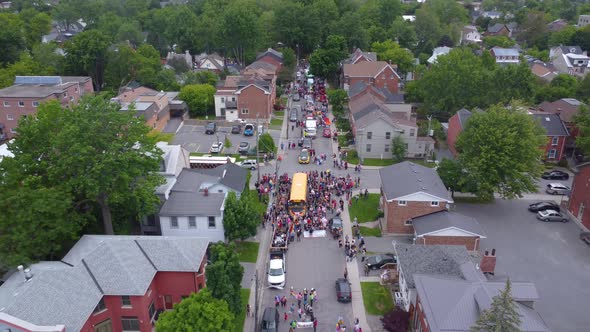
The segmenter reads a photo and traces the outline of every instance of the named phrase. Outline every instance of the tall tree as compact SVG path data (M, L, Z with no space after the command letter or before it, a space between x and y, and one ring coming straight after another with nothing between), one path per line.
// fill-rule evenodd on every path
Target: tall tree
M392 140L392 155L394 160L398 162L402 161L405 157L407 152L406 143L402 137L401 135L396 135Z
M518 308L516 303L512 297L510 280L508 279L506 282L505 288L497 295L493 297L490 308L484 309L475 324L471 329L472 332L519 332L520 331L521 318L518 312Z
M2 45L2 50L0 53L0 65L4 66L10 63L12 63L18 60L21 52L26 47L26 41L24 33L24 25L18 15L10 13L0 13L0 26L3 26L0 30L0 45Z
M257 227L260 221L261 217L256 210L249 195L243 192L239 200L234 192L229 192L226 198L223 222L226 240L230 241L237 240L244 240L247 238L256 234Z
M576 125L579 129L579 134L576 140L576 147L582 150L585 155L590 155L590 112L587 107L581 107L578 113L574 118Z
M207 267L206 271L207 281L207 288L210 290L213 297L220 300L225 300L228 304L231 311L235 314L239 314L242 309L240 296L241 282L243 276L244 270L240 264L238 255L235 250L235 245L231 244L228 245L220 242L210 246L209 251L209 258L211 262Z
M42 188L60 188L72 197L74 204L81 206L98 206L105 233L113 235L112 205L124 202L137 201L135 210L130 212L138 220L156 210L159 200L154 193L155 188L164 181L157 173L160 166L161 152L146 134L150 131L141 118L135 117L134 112L121 112L119 105L98 97L82 98L78 105L65 108L55 101L40 105L36 116L22 119L17 130L17 135L11 147L15 158L6 158L2 163L3 168L2 172L10 183L30 183Z
M459 136L456 144L457 150L460 154L459 160L462 167L468 175L470 182L478 184L473 193L483 199L492 199L494 193L498 193L504 198L511 198L520 197L525 193L537 191L536 181L542 172L542 166L539 162L542 152L540 148L546 140L543 130L537 122L521 108L516 106L504 107L500 105L489 107L488 112L477 112L473 114L466 125L464 130Z
M27 47L30 49L36 44L40 43L42 36L50 32L51 30L51 18L48 14L44 13L37 12L35 9L30 8L24 10L19 13L20 18L24 22L25 36L27 43Z
M179 94L179 98L187 103L191 116L199 116L206 115L210 114L213 109L214 105L214 96L216 89L212 86L208 84L200 84L196 85L186 85L181 89Z
M226 301L214 298L209 290L206 288L197 293L192 293L189 297L184 299L179 303L174 305L173 310L163 312L159 317L156 323L156 331L161 332L192 331L202 331L221 332L232 331L235 329L234 322L234 315L229 309Z
M86 75L91 76L96 90L101 90L104 83L104 73L106 61L107 50L111 43L111 40L97 30L90 30L79 33L64 45L66 70L68 73L76 75Z
M380 43L376 42L372 44L372 51L376 52L379 60L389 62L398 66L398 71L403 74L412 71L414 64L414 56L409 50L401 48L397 43L391 40L387 40Z

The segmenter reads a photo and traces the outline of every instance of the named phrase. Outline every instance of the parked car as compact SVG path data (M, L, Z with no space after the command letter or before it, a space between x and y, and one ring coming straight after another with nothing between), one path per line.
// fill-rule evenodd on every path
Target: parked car
M206 125L205 133L211 135L215 134L215 133L217 129L217 124L213 122L211 122Z
M221 153L224 147L222 142L214 142L211 147L210 149L210 153Z
M258 165L256 160L252 159L248 159L250 160L245 160L241 162L237 163L240 167L248 169L253 170L257 169Z
M298 93L294 93L293 96L293 101L298 101L296 102L300 101L300 97Z
M298 159L299 164L309 164L310 162L310 155L309 150L305 149L303 149L300 153Z
M560 211L560 208L558 204L554 202L547 201L543 201L541 202L537 202L529 205L529 206L528 210L532 212L537 212L547 210L554 210L558 212Z
M381 268L384 264L393 263L397 263L396 257L392 254L377 254L379 255L370 256L366 258L366 263L365 263L369 268L370 269L377 269Z
M561 183L549 183L548 185L547 183L546 193L554 195L565 195L569 194L571 188Z
M333 217L329 222L329 226L332 231L340 229L344 228L343 227L343 223L342 219L338 217Z
M248 124L245 125L244 130L244 135L247 136L253 136L255 128L253 124L248 123Z
M298 114L296 110L294 109L293 108L290 112L289 119L290 122L296 122L298 119Z
M323 131L323 137L330 138L331 138L331 132L330 128L324 128Z
M278 330L278 326L280 321L279 317L279 313L277 309L272 307L267 307L264 311L262 318L261 327L261 332L277 332Z
M543 210L545 211L541 211L537 212L537 219L547 222L567 222L570 220L565 215L558 212L554 210Z
M580 233L580 239L587 244L590 245L590 232L584 232Z
M303 149L311 149L312 147L312 139L308 137L304 137L302 141L302 145L301 145Z
M234 134L240 134L241 132L241 125L234 125L233 127L232 125L231 133Z
M340 278L336 280L335 284L337 299L340 302L350 302L352 297L352 294L350 284L348 280L343 278Z
M558 170L550 170L552 171L545 172L542 174L542 178L544 179L555 180L566 180L569 178L569 174L565 172Z
M238 147L238 152L241 154L247 154L249 152L250 148L250 143L246 142L243 141L242 143L241 141Z

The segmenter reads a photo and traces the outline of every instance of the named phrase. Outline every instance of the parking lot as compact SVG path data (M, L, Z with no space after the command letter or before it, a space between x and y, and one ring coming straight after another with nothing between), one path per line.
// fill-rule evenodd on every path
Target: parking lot
M236 154L239 145L242 141L250 143L250 148L255 148L256 144L255 136L243 136L243 125L241 134L231 134L231 127L218 127L216 133L212 135L205 134L205 126L201 125L189 125L185 124L180 128L176 134L172 144L181 145L191 153L209 153L212 144L217 141L224 143L227 136L231 143L231 148L224 148L221 154ZM276 145L280 134L278 130L270 130L268 131L275 141Z
M579 240L579 228L574 222L564 223L545 223L536 219L534 213L528 212L527 206L534 201L522 200L503 200L498 199L492 204L458 204L455 211L477 218L487 233L487 239L483 239L481 243L482 250L495 248L497 252L496 276L508 276L514 281L530 281L535 283L541 298L535 303L535 307L553 331L580 331L587 330L590 323L590 317L587 313L587 308L590 301L590 289L588 285L590 278L590 247Z
M538 193L545 193L545 191L547 184L552 183L561 183L571 188L572 187L573 179L573 173L570 172L565 169L557 167L554 169L558 169L566 172L570 175L569 179L565 180L552 180L538 179L537 184L539 189Z

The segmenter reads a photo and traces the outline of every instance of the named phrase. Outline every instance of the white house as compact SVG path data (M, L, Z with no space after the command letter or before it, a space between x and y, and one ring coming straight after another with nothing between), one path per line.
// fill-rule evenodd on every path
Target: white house
M519 51L513 48L508 48L494 47L489 51L495 59L497 64L503 65L512 64L518 64L520 61L520 56Z
M551 48L549 56L558 72L575 76L583 77L588 73L589 69L590 57L587 56L587 52L582 50L579 46L559 46Z
M445 46L441 46L443 47L437 47L433 49L433 53L432 56L426 61L431 65L432 65L436 63L439 56L449 54L452 49L452 48Z
M460 44L481 43L482 41L482 37L481 33L477 30L477 27L473 26L469 25L471 26L464 26L463 30L461 31Z

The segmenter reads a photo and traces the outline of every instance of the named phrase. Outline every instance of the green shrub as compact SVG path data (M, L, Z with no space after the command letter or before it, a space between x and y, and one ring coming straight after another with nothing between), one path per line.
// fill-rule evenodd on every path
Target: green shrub
M560 167L568 167L568 163L566 159L564 158L563 158L556 164Z

